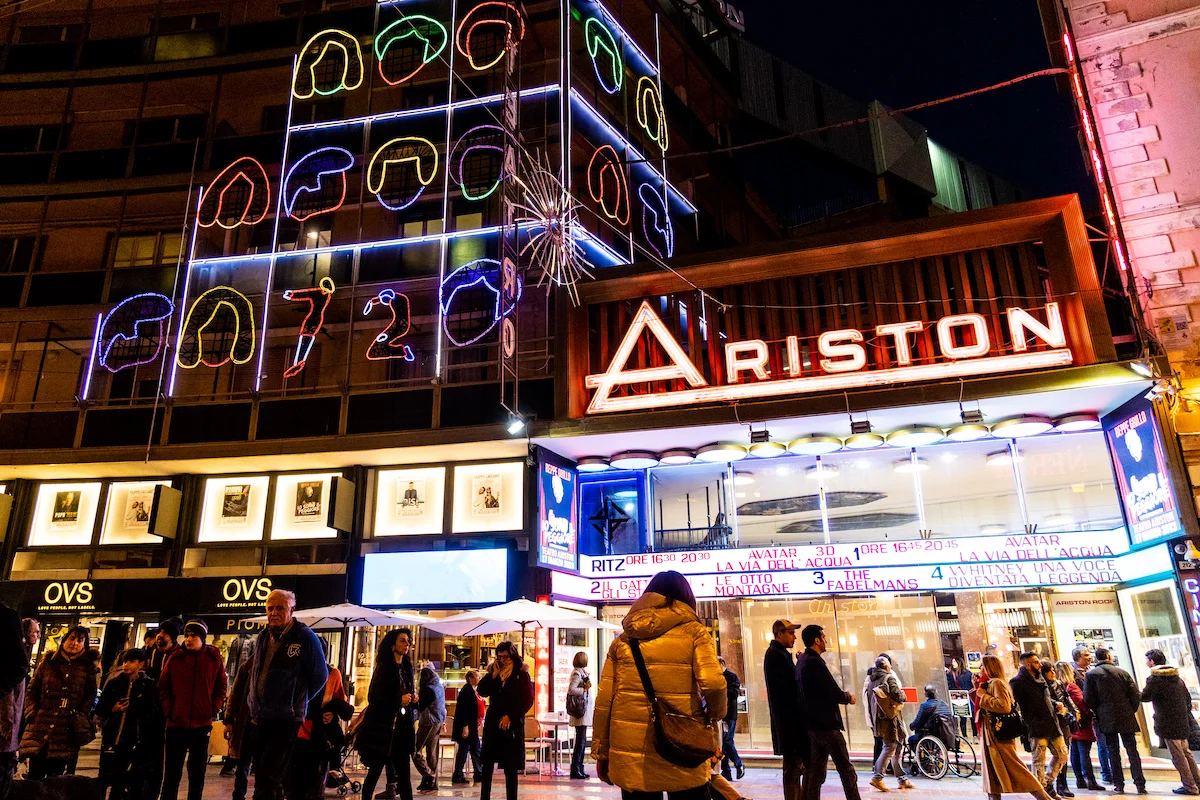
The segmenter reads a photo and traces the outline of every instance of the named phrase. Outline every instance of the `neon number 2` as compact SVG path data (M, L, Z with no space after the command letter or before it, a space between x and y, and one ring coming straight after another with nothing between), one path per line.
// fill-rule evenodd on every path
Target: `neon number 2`
M386 307L390 312L391 318L388 324L373 340L367 351L367 359L372 360L384 360L400 358L413 363L415 357L410 347L398 341L408 334L411 328L410 305L408 297L391 289L384 289L375 297L369 300L363 310L363 316L369 316L376 306ZM403 310L398 312L397 305Z

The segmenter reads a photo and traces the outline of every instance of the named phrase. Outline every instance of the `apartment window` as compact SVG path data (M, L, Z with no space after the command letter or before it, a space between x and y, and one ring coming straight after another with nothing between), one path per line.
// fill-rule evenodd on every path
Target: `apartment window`
M149 118L141 120L140 125L132 120L126 122L122 144L129 146L133 143L135 128L137 132L137 141L139 145L189 142L204 136L206 121L205 115L199 114L176 117Z
M293 0L278 4L278 14L282 17L298 16L302 14L313 14L328 10L330 4L325 0Z
M0 151L11 153L27 153L52 152L55 148L61 126L57 125L43 125L0 128Z
M443 232L442 218L422 220L413 220L404 223L402 230L403 238L409 238L439 234Z
M28 26L19 28L18 39L18 44L38 44L72 42L79 42L82 38L84 25L80 24Z
M114 262L114 268L144 267L160 264L174 264L179 257L183 241L180 232L164 232L162 233L121 236L116 240Z
M300 102L293 105L293 125L336 120L344 117L344 98L317 102ZM262 115L262 133L283 132L287 124L287 104L265 106Z
M163 17L159 20L158 32L159 36L197 31L213 30L220 27L220 12L209 12L200 14Z
M24 273L30 271L34 265L38 249L36 245L36 238L32 236L24 236L20 237L0 237L0 273Z

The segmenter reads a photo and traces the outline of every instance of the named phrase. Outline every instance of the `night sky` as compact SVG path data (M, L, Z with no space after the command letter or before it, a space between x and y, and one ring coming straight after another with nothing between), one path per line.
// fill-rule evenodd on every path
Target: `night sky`
M988 3L977 0L959 0L806 2L802 0L732 0L746 15L746 38L815 77L864 102L875 98L894 109L978 88L1051 66L1035 0ZM1018 185L1025 198L1080 192L1086 209L1095 206L1095 189L1087 175L1077 137L1077 121L1068 95L1058 93L1054 77L1045 77L913 114L935 141Z

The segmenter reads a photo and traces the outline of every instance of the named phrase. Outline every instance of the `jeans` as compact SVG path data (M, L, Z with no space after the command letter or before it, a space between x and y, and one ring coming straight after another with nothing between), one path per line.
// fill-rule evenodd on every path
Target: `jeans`
M799 755L784 753L783 758L783 800L802 800L803 792L804 762Z
M234 774L234 784L232 796L232 800L245 800L248 788L248 780L254 759L247 731L243 738L243 744L239 757L236 762Z
M468 755L472 763L473 775L477 777L481 775L480 755L481 749L481 743L477 734L465 740L460 740L457 746L453 776L455 778L465 779L465 769Z
M436 782L438 766L439 744L442 723L434 723L420 722L417 729L413 759L418 771L425 780Z
M480 800L490 800L491 794L491 785L495 767L495 763L490 760L484 766L481 783ZM517 800L518 792L518 778L519 770L515 768L503 770L505 774L506 800Z
M667 800L705 800L709 795L707 783L697 787L684 790L666 792ZM621 791L622 800L662 800L664 792Z
M1100 767L1101 780L1106 783L1111 783L1112 781L1108 751L1108 747L1103 734L1096 730L1096 736L1097 754Z
M253 757L255 761L255 785L253 795L254 800L280 800L284 797L283 784L289 759L293 749L300 723L292 721L271 721L251 723L246 735L251 737Z
M68 764L68 759L52 759L39 754L31 756L28 760L27 780L42 780L48 777L59 776L65 774Z
M1173 764L1180 775L1183 787L1193 793L1200 791L1200 771L1190 749L1187 739L1174 740L1166 739L1165 742L1169 751Z
M1085 788L1096 784L1096 779L1094 774L1090 756L1092 742L1076 740L1071 740L1070 747L1071 763L1076 779L1077 788Z
M883 779L886 766L891 761L894 775L900 780L904 779L903 769L900 762L900 742L893 740L883 740L880 755L874 763L873 779Z
M731 774L731 765L739 769L743 768L743 763L737 750L735 742L736 724L735 720L722 722L722 747L723 757L721 763L721 773L728 779Z
M577 775L584 774L584 765L586 741L587 726L574 726L574 743L573 747L570 771L572 775Z
M165 735L165 764L161 800L177 800L179 786L182 776L186 755L188 779L188 800L202 800L208 756L210 727L196 729L168 728Z
M1137 750L1135 735L1132 731L1128 733L1102 733L1107 748L1110 776L1115 787L1124 787L1124 774L1121 759L1121 749L1122 743L1127 751L1130 764L1130 770L1134 783L1139 789L1145 786L1145 777L1142 770L1140 755Z
M1032 747L1032 771L1041 785L1046 786L1053 785L1058 775L1064 768L1068 759L1068 752L1062 736L1058 736L1051 739L1041 738L1031 738ZM1048 750L1052 757L1049 767L1046 766L1046 757Z
M846 742L842 730L822 731L813 731L809 730L810 756L807 774L804 783L804 800L820 800L820 791L826 777L828 761L831 757L840 776L846 800L861 800L857 782L857 775L849 759Z

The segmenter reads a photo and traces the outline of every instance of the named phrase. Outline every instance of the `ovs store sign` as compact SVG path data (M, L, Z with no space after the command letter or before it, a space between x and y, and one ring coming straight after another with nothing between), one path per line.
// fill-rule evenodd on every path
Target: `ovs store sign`
M732 341L724 344L724 384L711 386L647 301L643 302L604 373L587 375L586 387L596 390L586 411L590 414L616 412L764 398L1023 371L1070 365L1073 361L1058 303L1050 302L1039 313L1047 320L1043 323L1030 311L1014 306L1004 312L1012 353L994 354L1000 343L994 345L985 316L973 313L945 316L933 323L914 321L878 325L873 330L843 329L821 332L816 338L816 351L808 367L797 335L785 336L783 362L773 364L767 342L759 339ZM648 332L664 352L666 365L626 370L626 364ZM921 333L928 323L936 328L937 362L914 364L913 336ZM890 344L896 367L874 368L869 365L867 335ZM612 396L620 387L684 380L689 388Z
M274 588L287 588L274 583L271 577L238 577L206 584L204 602L205 609L218 612L245 611L263 612L266 598Z
M44 614L102 612L111 610L114 590L114 585L109 582L80 580L78 581L52 581L38 587L36 596L37 612Z

